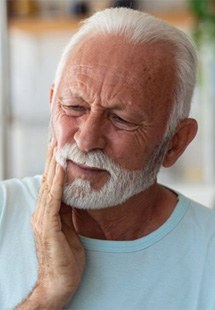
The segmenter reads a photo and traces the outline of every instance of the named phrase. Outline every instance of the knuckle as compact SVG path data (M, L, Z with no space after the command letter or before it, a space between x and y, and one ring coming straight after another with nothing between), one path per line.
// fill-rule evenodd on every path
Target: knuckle
M46 181L42 183L41 187L41 191L42 193L46 191L47 192L48 190L49 192L51 187L48 181L46 179Z
M42 176L42 184L46 183L47 178L45 174Z
M53 202L54 198L54 196L52 192L49 192L47 198L47 202L50 206Z
M44 186L44 191L49 192L50 190L50 184L46 182L46 184Z

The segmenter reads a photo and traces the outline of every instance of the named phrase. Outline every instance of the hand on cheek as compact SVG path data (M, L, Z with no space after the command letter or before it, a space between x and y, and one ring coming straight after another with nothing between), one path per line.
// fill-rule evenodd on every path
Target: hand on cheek
M35 211L32 217L32 225L35 239L38 262L38 278L33 290L23 303L18 307L21 309L34 308L43 309L44 306L47 309L58 309L63 308L72 296L79 285L84 268L85 256L83 248L79 238L74 229L72 218L72 208L62 204L62 198L65 174L64 169L55 161L55 155L57 148L57 144L55 140L49 146L47 160Z

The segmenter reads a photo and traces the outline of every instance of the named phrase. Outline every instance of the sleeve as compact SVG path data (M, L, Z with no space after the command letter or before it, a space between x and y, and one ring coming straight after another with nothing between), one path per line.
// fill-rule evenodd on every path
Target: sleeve
M30 217L35 207L41 180L40 176L28 178L20 179L13 179L0 182L0 231L1 235L7 230L9 223L11 228L12 223L23 222L26 216Z

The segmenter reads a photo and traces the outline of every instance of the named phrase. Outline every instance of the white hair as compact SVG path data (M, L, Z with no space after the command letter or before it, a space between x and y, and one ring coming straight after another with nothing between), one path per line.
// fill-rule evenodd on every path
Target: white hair
M186 34L175 27L157 18L143 12L125 8L110 8L96 13L89 18L85 20L81 28L71 39L64 51L60 61L56 72L55 85L57 86L62 76L62 71L68 58L73 51L74 46L82 40L93 35L113 35L111 34L122 36L129 42L136 44L147 43L166 42L172 49L175 57L176 75L176 81L175 89L172 90L174 95L172 109L167 126L165 136L170 135L173 133L180 120L187 118L189 116L192 97L196 79L197 56L195 48L191 40Z

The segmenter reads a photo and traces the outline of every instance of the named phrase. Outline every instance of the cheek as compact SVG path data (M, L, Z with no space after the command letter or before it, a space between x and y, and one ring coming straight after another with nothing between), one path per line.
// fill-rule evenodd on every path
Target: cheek
M76 131L76 127L74 123L71 119L66 116L63 115L56 118L53 118L53 125L54 131L58 146L61 147L62 147L67 143L73 143L74 141L74 139L73 138Z
M133 132L133 134L126 133L120 132L117 135L116 133L111 137L110 142L111 140L111 146L107 153L110 153L106 155L108 155L116 162L124 168L130 170L138 170L143 168L144 167L144 163L149 152L149 150L147 146L147 143L145 143L144 139L138 139Z

